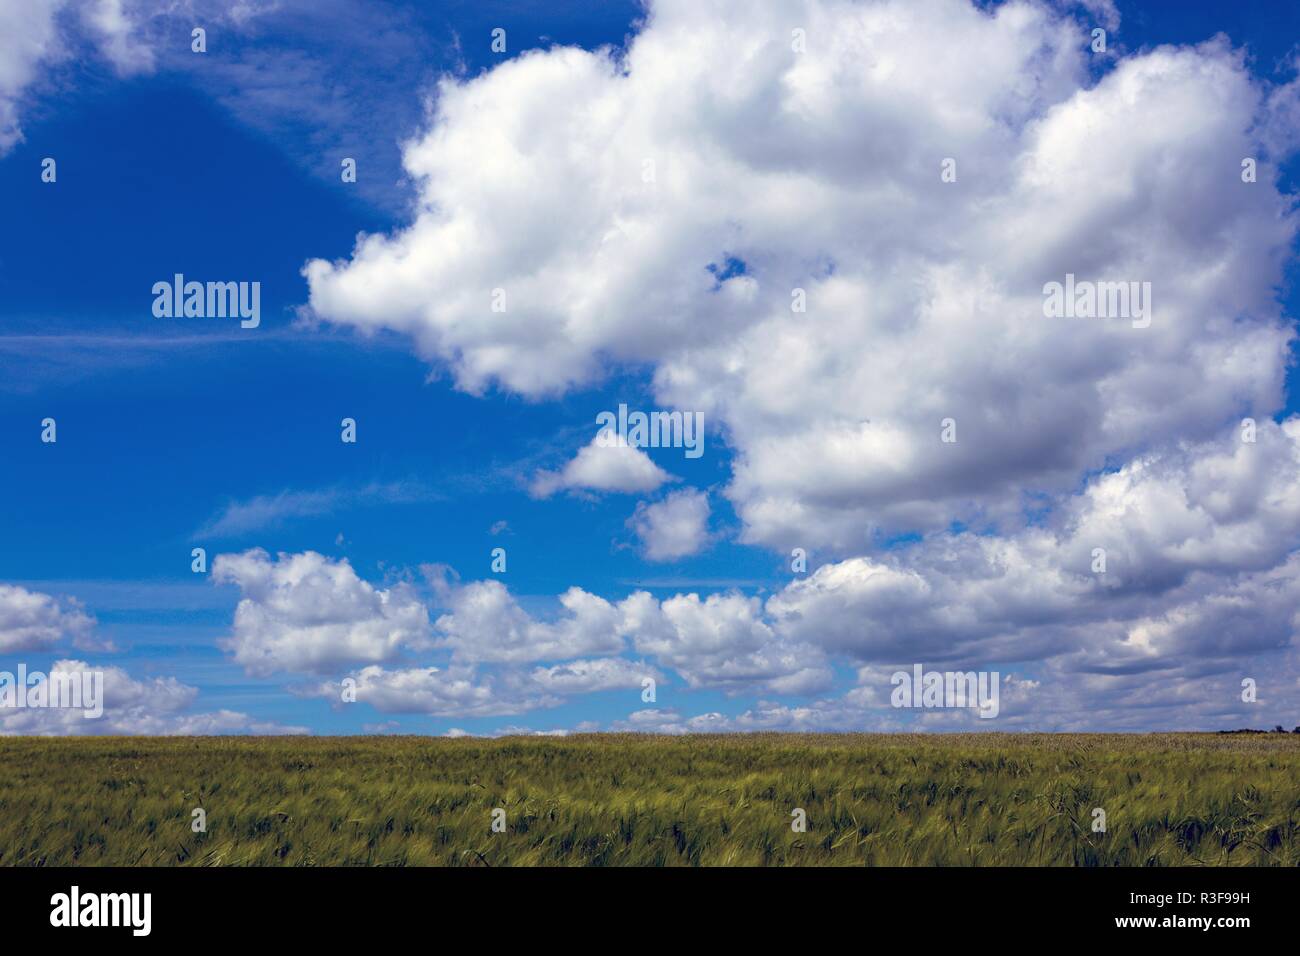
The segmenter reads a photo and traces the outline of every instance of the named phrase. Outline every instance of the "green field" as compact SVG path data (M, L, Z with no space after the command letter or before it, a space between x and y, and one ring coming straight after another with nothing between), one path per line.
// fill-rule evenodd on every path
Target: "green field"
M453 739L418 737L275 738L0 738L0 865L71 865L1287 865L1300 865L1300 735L766 735L675 737L600 735L554 738ZM794 808L806 811L807 832L791 831ZM192 810L206 811L206 833L192 832ZM1106 833L1092 832L1094 807L1106 811ZM491 832L493 809L505 809L505 832Z

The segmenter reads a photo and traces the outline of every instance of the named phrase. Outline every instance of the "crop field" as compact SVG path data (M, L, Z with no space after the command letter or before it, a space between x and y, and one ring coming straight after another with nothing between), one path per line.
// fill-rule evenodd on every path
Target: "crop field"
M8 866L119 865L457 866L588 865L1103 866L1300 864L1300 735L857 735L762 734L677 737L619 735L499 739L406 737L288 738L0 738L0 864ZM805 833L794 830L799 809L807 819ZM1103 811L1105 832L1093 829Z

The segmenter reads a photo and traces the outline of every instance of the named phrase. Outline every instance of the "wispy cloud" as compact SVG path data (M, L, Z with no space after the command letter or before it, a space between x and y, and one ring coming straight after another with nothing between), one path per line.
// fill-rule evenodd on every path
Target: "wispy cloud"
M165 355L192 350L265 343L270 340L286 338L297 333L286 330L267 330L265 335L213 332L194 334L132 334L128 331L109 330L90 334L57 330L49 333L21 333L0 335L0 391L23 393L33 391L50 384L67 384L98 373L150 366Z
M233 501L201 527L196 534L213 537L234 537L277 526L291 519L325 515L352 508L384 504L398 504L437 501L444 499L441 494L418 482L394 482L390 483L372 483L356 488L338 487L310 490L286 490L274 495L261 495L242 501Z
M134 332L130 326L113 326L91 333L73 331L66 323L56 323L52 331L38 332L21 331L0 335L0 391L29 393L51 384L63 385L100 373L112 373L131 368L147 368L178 353L224 348L263 347L271 344L333 346L373 351L395 349L402 345L396 336L360 336L350 333L341 335L329 327L311 327L296 323L275 327L265 325L254 332L242 330L167 334Z
M309 0L285 0L272 4L241 4L233 8L216 0L197 0L191 19L200 16L223 41L202 59L192 56L187 48L171 48L162 61L166 68L184 76L249 128L260 131L310 174L338 184L340 159L354 157L360 172L351 190L378 208L404 209L412 194L393 185L405 180L399 143L416 132L425 114L426 95L432 92L440 69L437 64L455 55L448 42L429 32L420 14L400 6L343 0L323 5ZM168 25L164 19L155 25L159 30Z

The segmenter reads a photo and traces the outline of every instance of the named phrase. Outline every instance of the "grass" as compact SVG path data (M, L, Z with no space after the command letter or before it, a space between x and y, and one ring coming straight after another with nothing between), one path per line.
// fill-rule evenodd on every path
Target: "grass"
M418 737L286 738L0 738L0 865L855 865L889 866L974 865L1299 865L1300 861L1300 735L760 735L677 736L597 735L556 738L451 739ZM192 809L206 811L206 833L191 831ZM492 809L506 811L506 832L491 832ZM807 832L791 831L793 809L806 810ZM1092 832L1093 809L1105 810L1107 832Z

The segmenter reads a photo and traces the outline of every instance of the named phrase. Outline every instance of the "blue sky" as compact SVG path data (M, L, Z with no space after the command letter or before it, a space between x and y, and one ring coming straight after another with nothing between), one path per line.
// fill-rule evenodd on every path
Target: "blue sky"
M416 286L421 305L385 300L381 290L403 289L398 245L435 199L505 195L544 207L582 178L585 166L498 188L494 164L558 118L524 110L480 134L467 107L431 119L452 88L472 106L474 85L517 62L521 90L565 47L629 49L647 13L636 4L340 4L286 4L240 18L198 5L188 18L126 3L116 48L75 3L50 4L54 43L18 88L4 89L22 133L0 156L0 433L5 436L0 582L48 598L49 629L34 639L12 610L0 670L70 659L118 669L147 691L112 729L185 728L187 715L235 712L220 729L307 728L316 733L686 728L759 729L884 729L931 725L887 706L889 671L918 662L999 671L1020 683L1003 691L1008 721L934 723L934 729L1160 729L1295 721L1294 604L1255 613L1251 576L1288 567L1297 543L1286 516L1256 516L1281 536L1266 556L1217 542L1214 561L1132 575L1106 598L1029 610L971 596L982 572L949 575L941 555L1006 540L1023 549L1039 495L1062 542L1092 519L1071 512L1093 482L1153 455L1196 490L1195 453L1246 413L1280 423L1300 408L1300 384L1284 356L1297 313L1293 233L1259 243L1236 313L1179 314L1186 325L1273 323L1272 345L1212 356L1214 368L1248 367L1224 387L1219 417L1179 408L1134 430L1107 431L1118 410L1197 390L1174 378L1116 376L1088 433L965 459L949 477L905 476L936 509L891 490L788 484L760 458L777 443L796 463L821 428L769 403L780 377L730 387L717 338L667 346L635 307L665 274L579 255L542 264L631 290L599 300L605 318L624 300L628 327L575 358L573 375L535 371L517 328L505 359L467 322L428 318L444 295L453 314L462 293L446 275ZM1294 82L1300 21L1287 4L1122 3L1038 6L1045 23L1074 25L1084 92L1162 44L1200 44L1221 32L1244 58L1239 73L1263 97ZM566 620L559 598L573 586L616 607L640 590L659 602L730 595L737 603L670 638L624 630L625 649L494 658L488 648L510 617L473 619L463 586L496 580L531 622ZM209 557L267 551L266 573L309 551L356 574L343 587L369 608L381 591L429 615L386 649L313 667L250 667L230 643L313 642L312 627L363 628L357 608L276 578L289 609L256 597L253 570L192 574L192 547ZM538 472L560 473L595 436L595 415L619 407L705 409L706 454L693 460L674 447L643 453L674 480L603 488L579 481L545 497L536 490ZM746 204L706 190L686 210L719 206L719 241L694 258L699 274L673 273L723 329L750 329L750 291L794 259L774 229L746 220ZM954 605L927 624L941 585L928 582L925 613L896 598L849 600L822 629L810 594L791 594L790 544L807 539L808 575L877 564L905 581L942 573ZM432 667L516 702L477 708L366 696L345 705L319 688L371 665L390 673ZM230 318L154 318L150 287L178 272L195 279L261 282L261 326L246 331ZM758 170L774 148L720 92L682 126L662 183L689 166L690 130L709 128ZM627 672L582 694L505 688L539 669L614 657L660 678L653 706ZM1294 93L1242 131L1275 142L1259 184L1285 210L1296 190ZM1201 631L1147 642L1231 593L1249 604L1251 640L1219 647ZM1140 238L1250 226L1207 196L1203 222L1171 195ZM656 561L653 526L639 521L679 493L708 505L702 525L683 513L684 553ZM1016 138L1067 95L1060 76L1045 76L1008 123ZM546 309L535 355L567 361L589 329L554 325ZM1279 675L1259 712L1208 695L1264 673ZM171 678L196 691L153 726L147 688ZM425 141L444 180L435 190L402 169L403 150ZM1035 408L1054 380L1022 383L1013 375L994 401ZM854 230L827 231L817 246L838 266L862 252ZM832 125L859 123L858 107L831 88L821 92ZM366 275L353 248L359 233L391 237ZM861 170L827 170L824 184L869 191L869 158ZM1110 55L1086 58L1088 29L1109 19ZM994 150L972 133L973 174L991 178ZM1035 703L1058 681L1070 701L1106 700L1092 709ZM1139 494L1123 525L1166 526ZM1084 232L1051 241L1089 270ZM1191 538L1125 550L1125 555L1195 551ZM1142 674L1161 676L1157 706L1142 712ZM1206 507L1233 534L1252 536L1250 521ZM719 68L672 43L686 73ZM484 109L509 109L509 91L483 87ZM1123 650L1086 645L1084 629L1115 635ZM944 243L922 235L926 265L942 264ZM208 52L190 52L190 28L206 23ZM485 143L476 164L437 157ZM835 24L839 10L804 9L808 23ZM236 625L240 599L256 604L256 622ZM340 181L341 158L357 159L358 182ZM357 420L358 442L340 441L342 418ZM43 158L57 159L57 183L40 181ZM41 422L56 419L58 442L41 443ZM490 50L493 28L507 30L507 53ZM1125 149L1080 137L1074 150ZM333 274L306 275L310 260L333 263ZM651 221L667 234L690 212ZM490 570L495 547L507 551L506 573ZM917 303L877 320L894 329ZM1204 285L1197 294L1218 308L1220 287ZM515 236L482 253L509 256ZM412 240L410 256L441 254ZM781 515L809 524L802 538Z

